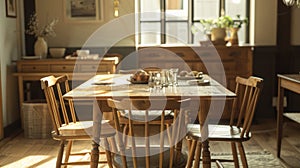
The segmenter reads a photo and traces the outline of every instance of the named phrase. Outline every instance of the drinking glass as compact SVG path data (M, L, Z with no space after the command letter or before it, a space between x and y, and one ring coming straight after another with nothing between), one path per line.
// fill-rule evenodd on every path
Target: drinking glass
M149 74L148 86L151 88L154 88L161 87L161 73L158 71L150 71Z
M172 86L176 86L178 83L177 79L178 73L178 68L172 68L170 69L169 69L168 73L168 77L169 85Z
M160 80L161 78L161 83L162 87L167 87L169 84L169 70L167 69L162 69L160 73L160 78L161 76Z

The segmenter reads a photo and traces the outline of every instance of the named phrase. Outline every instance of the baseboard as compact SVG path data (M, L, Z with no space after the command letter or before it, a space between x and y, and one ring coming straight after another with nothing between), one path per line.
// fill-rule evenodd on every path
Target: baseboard
M21 119L19 119L17 120L5 127L4 128L4 138L5 138L15 135L15 134L20 132L23 131L21 127Z
M16 121L9 125L5 127L4 128L4 139L1 139L0 142L0 148L5 145L14 138L18 135L24 131L21 128L20 119Z

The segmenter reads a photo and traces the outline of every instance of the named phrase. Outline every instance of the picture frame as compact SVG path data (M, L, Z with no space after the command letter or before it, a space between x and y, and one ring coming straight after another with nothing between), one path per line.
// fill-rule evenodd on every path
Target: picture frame
M64 0L64 19L65 21L78 22L97 22L102 21L103 17L103 7L102 0Z
M17 16L17 9L16 0L5 0L6 10L6 16L9 17L16 18Z

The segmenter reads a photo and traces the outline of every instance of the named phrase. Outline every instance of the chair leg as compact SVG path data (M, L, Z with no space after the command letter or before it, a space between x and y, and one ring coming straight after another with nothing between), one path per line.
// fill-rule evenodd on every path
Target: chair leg
M191 144L189 148L189 151L187 164L186 168L191 168L192 166L192 165L194 158L195 151L197 142L196 140L187 140L192 142L189 143Z
M64 162L67 163L68 163L71 152L72 147L73 143L73 140L69 140L71 141L68 141L66 150ZM64 168L67 168L67 165L65 165Z
M167 132L169 142L171 145L172 140L170 139L172 139L171 134L171 128L169 124L165 124Z
M238 142L238 147L241 158L242 163L244 168L248 168L248 166L246 157L244 149L242 142Z
M107 138L104 138L104 144L107 161L107 165L108 163L109 168L113 168L112 163L112 158L109 145Z
M92 144L91 158L89 159L91 159L90 162L90 167L98 167L99 157L99 144L93 141Z
M202 143L199 141L197 141L196 151L194 165L193 167L198 168L200 164L200 160L202 149Z
M237 152L236 148L237 150L235 142L231 142L232 153L234 162L235 168L238 168L239 167L239 163L237 153Z
M64 151L65 142L66 141L62 140L60 142L59 150L56 163L56 168L61 168L63 155Z
M109 143L111 147L112 155L115 153L117 153L117 151L118 151L116 142L115 137L111 137L110 139L109 137Z
M125 124L123 128L123 141L126 148L127 144L127 139L128 141L127 137L129 136L127 136L129 132L129 128L128 124Z

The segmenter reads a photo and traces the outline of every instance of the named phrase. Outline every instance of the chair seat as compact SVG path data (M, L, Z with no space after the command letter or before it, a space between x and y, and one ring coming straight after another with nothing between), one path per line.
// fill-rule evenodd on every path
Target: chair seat
M158 167L159 163L159 156L160 158L159 149L160 151L159 147L155 148L151 147L150 150L150 167ZM140 156L142 157L138 157L137 158L137 164L139 168L144 168L146 167L145 162L146 158L142 156L146 154L145 153L145 148L141 147L137 147L137 152L136 150L137 156L141 155ZM186 164L187 160L187 156L186 154L181 152L180 156L178 159L178 161L173 162L173 167L182 168L184 168ZM164 156L163 167L169 167L169 164L170 152L169 148L165 148L164 152ZM116 166L118 168L124 167L122 166L122 162L121 155L118 153L114 155L114 157L113 162L114 160L114 166ZM130 158L132 150L128 149L125 151L127 157L126 158L128 168L133 167L133 159L131 156Z
M208 126L209 136L209 140L224 141L230 141L234 140L239 141L245 141L250 139L251 137L251 132L247 138L247 136L241 137L241 134L242 128L239 128L235 126L223 125L210 125ZM197 139L201 139L200 126L199 124L188 124L187 128L188 130L188 136Z
M84 139L85 137L89 138L92 134L92 130L93 122L91 121L81 121L79 122L75 122L77 123L72 122L67 125L64 125L59 128L59 131L60 135L56 135L54 132L52 135L57 138L77 136L75 137L81 137ZM115 129L110 125L110 121L108 120L102 120L101 131L101 137L109 137L115 135Z
M134 124L140 124L138 123L144 124L145 118L145 111L139 110L132 110L132 120ZM158 110L150 110L148 114L148 119L151 123L152 124L160 124L161 116L162 111ZM165 121L166 125L167 123L171 124L174 117L173 112L169 110L166 110L165 113ZM128 112L126 109L125 111L121 111L120 114L122 118L120 118L120 122L123 123L123 122L127 123L128 121Z

